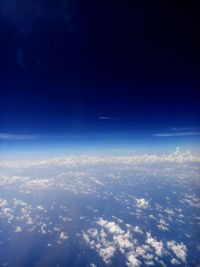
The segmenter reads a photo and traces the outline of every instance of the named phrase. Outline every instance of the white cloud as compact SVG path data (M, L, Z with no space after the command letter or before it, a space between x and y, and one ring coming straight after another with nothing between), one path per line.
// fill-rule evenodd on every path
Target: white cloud
M90 242L89 235L85 233L83 233L83 239L84 239L86 243L91 245Z
M134 249L134 242L131 240L130 235L128 238L127 234L125 235L115 235L113 236L113 240L114 242L122 253L125 253L125 250L128 250L126 249L130 250Z
M112 234L121 234L125 232L114 222L110 222L105 220L101 218L97 221L98 226L99 225L102 226L106 229Z
M142 234L143 232L139 226L135 226L133 229L133 231L137 233Z
M156 254L161 257L163 255L164 251L164 246L162 241L158 241L154 238L152 237L150 232L147 232L147 236L146 243L153 247L155 251Z
M40 205L38 205L37 208L37 210L43 211L45 209Z
M14 218L13 214L13 210L11 208L5 207L1 209L3 210L1 212L3 217L7 218L9 221L12 221Z
M172 216L176 214L175 213L172 209L167 208L164 210L168 215Z
M61 232L59 238L63 240L69 239L68 238L68 236L63 232Z
M191 206L192 207L200 208L200 198L199 198L192 194L185 194L185 198L183 198L183 202L184 202Z
M165 220L164 219L160 219L159 222L159 224L157 225L160 230L163 231L168 231L169 230L168 226L169 228L169 224L165 222Z
M173 258L169 261L171 261L172 265L177 265L181 264L177 259Z
M33 221L31 217L27 215L26 217L27 223L27 224L32 225L33 223Z
M40 230L41 233L43 234L47 234L47 230L46 229L47 225L44 223L42 223Z
M149 208L149 202L143 198L139 198L141 199L136 199L136 205L138 208L145 209Z
M14 134L4 133L0 133L0 140L33 140L38 139L38 136L37 135L19 134Z
M135 242L133 238L132 237L130 230L129 231L130 225L126 231L121 229L119 225L116 222L112 221L104 220L103 218L99 218L96 222L97 226L101 228L100 229L92 228L87 231L87 233L83 233L83 239L89 244L91 248L96 250L102 258L103 259L105 263L110 263L112 258L117 250L119 251L126 256L127 253L130 253L130 251L133 251L135 247L134 242ZM116 219L117 221L121 220L117 218ZM128 260L127 263L128 265Z
M163 133L159 133L153 134L153 136L160 137L175 137L190 136L199 136L200 134L200 132L198 131L191 131L189 132L173 132Z
M138 227L132 226L129 224L124 224L125 230L122 230L116 222L106 220L101 218L96 221L98 228L90 228L87 232L83 232L83 238L90 247L92 249L96 250L105 263L111 263L111 261L114 256L114 254L120 251L125 258L127 266L132 267L138 267L142 264L142 260L145 265L152 265L158 256L161 257L163 256L165 251L163 242L159 241L152 237L150 233L147 233L146 243L140 245L141 239L135 239L135 232L143 234L143 231ZM157 256L156 256L151 252L154 251Z
M31 191L35 191L40 190L38 191L44 190L51 189L49 188L54 187L53 183L52 183L51 179L30 179L26 181L25 180L22 186L23 189ZM42 208L38 206L38 209L41 210L44 208L40 209Z
M116 250L116 249L115 247L110 245L110 246L103 248L100 249L99 253L101 257L102 257L105 262L106 263L110 263L111 258L113 257Z
M195 131L200 130L200 128L198 127L174 127L170 129L172 130L170 131L178 131L178 132L182 131L180 132L185 131L192 131L197 130Z
M152 214L150 214L149 217L150 219L155 220L156 220L156 217Z
M187 250L186 245L185 245L181 242L180 244L175 241L171 241L167 242L167 244L168 248L172 250L177 257L179 259L183 262L185 263L186 261L187 254Z
M19 226L17 226L15 230L16 234L18 232L22 232L22 228Z
M8 205L8 203L6 199L0 199L0 208L4 207Z
M177 249L167 246L167 234L156 231L156 226L161 230L168 230L172 221L179 227L177 231L181 230L182 224L190 220L186 211L186 204L196 207L200 206L197 194L192 194L192 188L187 187L193 180L189 178L199 177L199 169L198 164L187 164L196 160L196 156L189 152L183 153L178 147L174 153L167 155L145 155L123 156L71 156L37 161L23 161L25 168L13 169L4 164L8 168L1 170L0 185L2 189L11 190L21 194L22 199L0 199L0 220L11 223L13 232L18 224L24 226L23 231L45 234L52 246L57 242L62 245L68 237L65 232L68 223L72 220L76 221L71 213L70 203L62 204L55 199L46 202L42 196L47 197L68 191L72 192L71 196L76 193L76 199L82 199L79 194L93 194L95 201L86 204L85 210L81 210L77 217L84 220L82 226L86 227L94 215L95 220L91 224L90 229L83 229L82 237L91 249L95 250L105 263L111 262L117 253L121 254L128 266L156 266L159 262L164 266L161 262L161 257L174 265L178 262L184 263L180 258L180 252L176 255ZM160 200L153 197L151 188L155 186L155 190L167 184L171 183L167 192L162 195L165 202L155 203ZM149 190L145 191L139 198L135 198L131 186L135 189L149 181L149 177L153 178ZM104 210L98 208L96 200L108 203ZM116 207L120 203L120 210L113 210L115 216L112 216L112 204L115 200ZM57 220L50 220L52 212L58 214ZM196 224L194 216L190 223ZM173 202L174 196L177 201L178 206ZM130 192L125 191L130 184ZM153 234L145 232L151 229ZM188 190L189 194L180 193ZM178 191L177 188L183 188L183 191ZM198 210L194 209L195 215L197 215ZM123 216L123 220L117 217ZM160 181L159 177L164 177ZM86 213L92 215L88 217ZM154 233L158 233L157 238ZM32 194L27 196L28 192Z
M99 116L98 119L109 120L116 120L116 118L115 117L103 116Z
M89 229L88 232L92 238L96 238L98 236L98 232L96 228L91 228L93 229Z
M127 256L127 265L130 267L138 267L142 264L141 263L134 255L131 254Z
M105 164L106 165L118 165L120 164L126 166L135 166L138 164L142 164L165 163L186 163L193 162L197 163L200 162L200 155L192 153L188 151L184 152L177 148L174 153L160 155L156 154L137 154L126 156L113 156L109 155L101 156L91 156L87 155L71 156L67 156L48 159L38 160L20 160L10 161L0 160L0 167L17 168L41 167L62 167L60 166L67 167L73 167L80 166L78 167L89 166L93 166Z

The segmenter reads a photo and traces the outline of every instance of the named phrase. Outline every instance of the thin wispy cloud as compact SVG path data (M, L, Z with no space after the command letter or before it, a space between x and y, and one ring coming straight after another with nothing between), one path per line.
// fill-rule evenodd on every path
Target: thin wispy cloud
M118 118L106 116L99 116L98 119L107 120L116 120Z
M188 132L189 131L190 132L199 131L200 129L199 127L175 127L171 128L171 131L180 132Z
M153 136L160 137L174 137L189 136L200 136L200 131L195 131L197 132L193 131L195 132L173 132L163 133L159 133L153 134Z
M0 140L33 140L38 139L38 136L37 135L27 134L16 134L4 133L0 133Z

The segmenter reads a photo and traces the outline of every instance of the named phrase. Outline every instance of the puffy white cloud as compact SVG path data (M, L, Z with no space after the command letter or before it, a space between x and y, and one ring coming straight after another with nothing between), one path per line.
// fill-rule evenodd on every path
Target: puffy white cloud
M99 218L96 222L98 228L90 228L87 232L83 232L83 238L90 247L91 249L95 249L100 256L101 256L105 263L110 263L115 253L120 251L125 258L127 266L140 266L142 263L141 259L147 265L152 265L152 262L156 259L152 252L154 250L156 255L161 257L164 252L164 246L162 241L158 241L152 237L150 233L147 233L147 237L146 244L139 245L139 240L134 238L135 233L143 234L143 231L137 226L132 226L129 224L124 224L125 230L122 230L117 223L113 221L109 221L102 218Z
M149 217L151 219L156 220L156 217L152 214L150 214Z
M133 229L133 231L137 233L142 234L143 232L139 226L135 226Z
M112 234L121 234L125 232L114 222L110 222L105 220L101 218L97 221L98 226L99 225L102 226L106 229Z
M17 226L15 230L16 234L18 232L22 232L22 228L19 226Z
M99 218L96 222L97 226L101 228L100 229L92 228L87 231L87 233L83 232L83 239L89 244L91 248L96 250L102 258L103 259L105 263L110 263L112 258L117 250L119 251L126 256L127 252L134 251L135 246L134 243L135 241L132 236L130 230L129 231L130 225L129 228L128 226L126 231L121 229L121 228L117 223L113 221L109 221L102 218ZM129 260L126 264L130 264ZM116 220L119 221L118 217Z
M172 216L176 213L171 209L167 208L164 210L168 215Z
M45 209L40 205L38 205L37 208L37 210L43 211Z
M130 250L134 249L134 241L130 239L132 238L128 237L126 236L128 235L114 235L113 238L114 243L115 243L122 253L124 253L126 249Z
M88 232L92 238L96 238L98 236L98 232L96 228L91 228L93 229L89 229Z
M40 232L43 234L47 234L47 230L46 229L47 225L44 223L43 222L40 228Z
M183 199L184 200L182 201L186 203L192 207L200 208L200 198L196 197L195 195L189 194L185 194L185 198Z
M171 265L177 265L181 264L177 259L173 258L169 261L173 264Z
M84 239L86 243L91 245L89 235L85 233L83 233L83 239Z
M113 257L116 250L116 249L115 247L110 245L110 246L103 248L102 247L99 251L100 256L102 257L105 262L106 263L110 263L111 258Z
M130 267L139 267L141 264L141 262L135 257L136 256L131 254L127 256L127 265Z
M3 218L7 218L8 222L10 222L14 219L13 210L12 209L7 207L3 207L1 210L0 214L0 218L2 215Z
M169 230L168 226L169 228L169 224L165 222L165 220L164 219L160 219L159 221L158 228L162 231L167 231Z
M163 257L164 250L164 246L162 241L158 241L154 238L152 237L150 232L147 232L147 236L146 243L153 247L155 251L156 254L161 257L162 255Z
M26 221L28 225L32 225L33 223L33 221L31 217L29 216L27 216L26 219Z
M168 249L169 248L173 251L177 258L181 260L181 261L185 263L186 261L187 254L187 250L186 245L185 245L181 242L180 244L175 241L171 241L167 242Z
M5 199L0 199L0 208L3 207L7 206L8 204L7 200Z
M18 199L14 198L13 201L13 205L16 206L18 205L23 206L27 206L27 203L20 199Z
M137 207L142 209L146 209L150 207L149 202L147 200L143 198L138 198L140 199L136 199L136 205Z
M62 230L59 237L59 238L63 240L69 239L68 238L68 237Z

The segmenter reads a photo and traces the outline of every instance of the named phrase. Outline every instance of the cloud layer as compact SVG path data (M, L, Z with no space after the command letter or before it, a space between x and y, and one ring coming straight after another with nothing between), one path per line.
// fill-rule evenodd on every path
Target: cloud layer
M22 167L27 168L25 167L40 166L78 166L99 165L103 164L110 165L114 164L115 165L119 164L126 165L148 164L165 163L200 163L200 154L191 153L190 151L182 151L177 147L176 151L170 154L165 154L161 155L155 154L142 154L137 155L137 154L129 156L91 156L87 155L77 156L67 156L48 159L42 160L32 160L14 161L10 161L0 160L0 166L9 167ZM22 136L17 138L23 138Z

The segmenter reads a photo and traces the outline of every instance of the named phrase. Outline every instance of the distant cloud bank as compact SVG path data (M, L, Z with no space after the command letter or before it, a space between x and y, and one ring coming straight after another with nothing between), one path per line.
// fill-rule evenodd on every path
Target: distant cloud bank
M200 163L200 154L193 153L189 151L181 151L178 146L173 153L167 154L138 154L126 156L114 156L106 155L104 156L90 155L66 156L47 159L37 160L28 160L12 161L0 160L0 166L5 167L21 167L23 168L35 166L67 166L69 167L95 165L116 165L120 164L125 165L150 164L163 163Z

